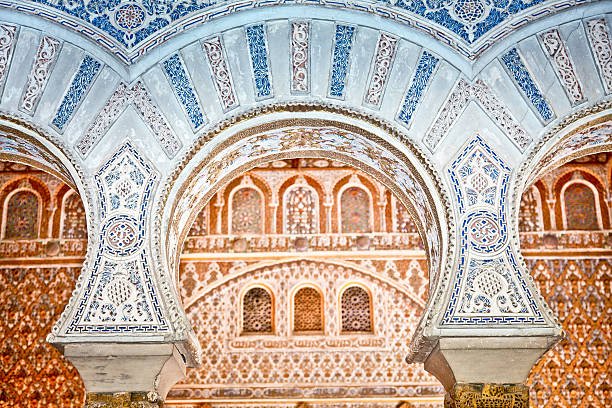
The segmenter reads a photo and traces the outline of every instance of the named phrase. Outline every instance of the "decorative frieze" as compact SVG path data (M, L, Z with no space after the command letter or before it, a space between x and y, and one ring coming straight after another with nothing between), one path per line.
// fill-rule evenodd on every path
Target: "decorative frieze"
M216 36L206 40L202 41L202 46L207 55L216 90L221 104L224 111L228 111L239 105L238 100L234 92L231 74L227 61L223 44L220 37Z
M381 103L392 66L398 40L397 38L386 33L381 33L379 37L369 82L368 89L364 98L364 103L374 107L379 108Z
M87 156L93 147L99 142L125 109L129 102L135 108L157 139L161 147L169 158L174 157L182 145L180 141L169 125L158 106L154 103L148 91L142 82L138 81L130 87L124 83L120 84L117 89L110 97L101 111L87 130L76 142L76 148L82 156Z
M585 99L582 88L575 70L573 61L557 29L553 29L539 35L540 40L546 53L550 60L560 81L566 92L572 104L576 104L581 103Z
M310 36L310 26L309 22L301 21L295 21L291 23L291 62L292 66L291 75L291 91L297 93L307 93L310 89L310 50L309 46Z
M604 18L598 18L587 21L587 34L600 74L605 90L607 94L612 93L612 48L609 31L608 27Z
M43 36L40 43L28 80L20 101L19 108L24 111L30 114L34 113L39 100L44 91L51 73L54 64L59 54L61 47L61 42L49 36Z
M445 407L460 408L487 407L522 408L527 408L529 405L529 391L528 387L522 384L470 384L458 383L453 388L451 392L452 401L445 402Z

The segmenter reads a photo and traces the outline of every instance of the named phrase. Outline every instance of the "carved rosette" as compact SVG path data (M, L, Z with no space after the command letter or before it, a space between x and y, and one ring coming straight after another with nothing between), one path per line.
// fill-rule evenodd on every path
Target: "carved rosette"
M529 405L529 390L527 386L520 384L473 384L457 383L453 388L451 392L450 399L448 395L445 400L445 408L527 408Z

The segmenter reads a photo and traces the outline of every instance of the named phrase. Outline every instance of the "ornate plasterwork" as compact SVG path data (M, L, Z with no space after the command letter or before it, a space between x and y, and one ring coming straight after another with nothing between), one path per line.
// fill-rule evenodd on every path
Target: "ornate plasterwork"
M392 68L398 39L384 32L380 34L371 70L369 84L364 99L364 103L372 106L376 108L380 107L391 69Z
M52 126L56 128L59 132L62 132L90 88L101 68L102 64L87 54L83 59L73 78L70 86L67 90L57 111L52 122Z
M267 43L266 44L265 28L263 24L246 27L245 31L250 53L250 59L253 76L253 81L255 89L255 96L257 100L265 99L273 96L270 74Z
M442 326L457 325L497 325L536 324L543 325L547 323L534 299L530 285L523 275L523 271L517 264L516 258L508 242L507 209L508 188L511 171L507 164L477 135L466 146L448 168L448 173L455 191L460 217L461 226L459 263L447 308L441 322Z
M586 21L587 30L587 34L599 71L606 93L612 93L612 48L609 31L608 27L604 18L597 18Z
M94 179L97 190L100 237L93 261L79 301L71 312L70 322L65 329L65 335L99 334L125 334L132 335L165 332L169 330L153 278L149 251L145 243L151 199L158 182L157 172L127 140L96 173Z
M60 41L48 36L42 36L40 43L34 62L19 104L19 109L30 114L34 113L39 100L43 93L49 79L54 64L59 54L61 47Z
M291 23L291 51L291 91L295 93L307 93L310 89L310 23L307 21L295 21Z
M12 58L14 48L14 44L17 36L18 29L16 26L7 24L0 24L0 90L2 90L6 81Z
M130 87L124 83L120 83L115 92L110 96L102 110L96 117L86 132L82 134L76 142L76 149L82 156L86 157L92 149L102 138L127 107L129 103L134 107L150 130L156 137L161 147L168 157L174 157L182 145L180 141L170 126L159 108L153 101L143 82L138 81Z
M200 103L195 91L191 78L186 69L180 55L176 53L162 63L165 72L169 80L172 85L176 95L194 130L196 130L206 123L206 119L200 107Z
M485 83L480 78L470 84L466 79L462 78L456 84L425 137L423 142L433 152L448 133L450 129L465 110L471 101L477 101L492 120L522 152L531 142L531 137L519 124L509 110L497 97Z
M555 115L549 104L533 79L518 51L517 48L512 48L501 56L501 61L515 84L529 104L536 113L539 119L545 123L553 119Z
M221 37L217 36L202 41L202 46L206 53L216 90L221 104L224 111L229 111L240 104L234 92L231 73L228 66L227 59Z
M578 104L584 101L585 97L583 93L581 85L574 67L574 63L567 50L566 46L557 29L553 29L539 35L539 38L547 55L551 61L556 73L568 96L573 104Z
M126 64L131 64L172 37L190 29L241 10L286 4L280 0L262 2L256 1L242 2L232 1L217 3L206 0L197 0L190 2L156 2L132 3L117 1L100 3L92 0L74 3L48 0L25 0L28 6L24 8L24 0L6 0L2 6L14 9L59 23L91 38L93 42L99 43ZM493 3L482 0L465 1L461 0L451 0L440 2L429 2L421 0L412 2L401 0L379 3L357 0L346 2L334 2L299 0L298 4L356 10L405 24L410 27L423 31L448 44L460 53L473 59L486 50L497 40L507 35L519 26L563 9L585 3L579 0L545 0Z
M427 51L423 51L416 68L415 72L401 108L398 114L398 120L399 120L410 127L412 116L423 95L439 61L439 59Z
M343 99L345 92L345 84L349 69L351 50L356 30L355 26L337 24L336 26L334 44L332 52L330 80L328 93L330 97Z

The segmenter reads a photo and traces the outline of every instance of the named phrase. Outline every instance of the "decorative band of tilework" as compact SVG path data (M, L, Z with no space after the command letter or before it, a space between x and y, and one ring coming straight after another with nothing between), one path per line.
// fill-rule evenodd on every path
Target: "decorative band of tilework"
M354 35L356 30L354 26L340 25L336 25L335 40L333 50L330 82L329 89L329 94L331 97L342 98L344 97L345 85L346 78L348 74L350 56Z
M402 106L398 115L398 119L405 124L409 126L411 122L412 116L426 89L432 75L440 59L425 51L424 50L418 63L409 88L403 102Z
M509 73L524 96L533 107L543 121L546 122L553 118L554 114L548 103L532 78L516 48L513 48L500 57L502 61Z
M64 96L62 101L57 111L52 123L59 131L63 131L65 126L68 122L92 84L101 67L100 63L87 54L82 61L75 75L69 88Z
M24 111L31 114L34 112L39 100L43 93L49 79L54 64L59 54L61 47L61 42L49 36L43 36L40 43L29 77L20 101L19 108Z
M262 99L273 96L271 87L268 60L268 54L263 23L258 25L250 26L246 28L246 33L250 54L250 58L254 81L256 98L258 99Z
M176 95L191 123L194 129L201 127L206 121L201 109L200 104L195 92L193 84L185 68L181 58L178 54L174 54L162 63L167 76L173 87Z

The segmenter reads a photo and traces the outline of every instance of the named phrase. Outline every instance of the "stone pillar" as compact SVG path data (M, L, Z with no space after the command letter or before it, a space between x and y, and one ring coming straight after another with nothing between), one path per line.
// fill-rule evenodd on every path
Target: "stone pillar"
M529 406L529 391L525 383L527 377L535 362L557 341L556 337L471 337L441 338L438 344L425 361L424 368L439 379L447 392L444 408L525 408Z

